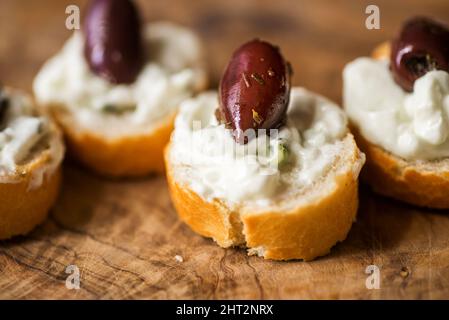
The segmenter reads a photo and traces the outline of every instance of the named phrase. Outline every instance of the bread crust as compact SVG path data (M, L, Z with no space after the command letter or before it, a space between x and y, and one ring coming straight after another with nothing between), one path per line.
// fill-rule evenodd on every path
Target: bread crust
M357 129L351 129L359 147L366 155L366 163L361 173L362 180L370 185L375 192L387 196L415 205L432 208L441 209L445 209L449 208L449 171L442 169L448 165L441 166L441 170L430 170L419 164L420 163L409 162L388 152L380 147L368 141L360 135ZM438 166L439 161L433 161L434 165Z
M370 185L375 192L390 197L415 205L432 208L445 209L449 208L449 171L445 170L447 167L447 160L414 162L405 160L392 154L380 147L366 140L360 133L359 129L353 125L351 128L359 147L366 155L366 163L361 173L361 177L363 181ZM378 46L373 52L372 57L378 59L389 59L390 51L390 42L385 42ZM432 170L427 166L422 163L431 164Z
M163 173L165 170L163 158L163 149L168 142L174 125L175 112L171 114L161 121L153 130L148 132L130 135L126 135L112 139L106 137L94 131L85 129L79 129L74 126L71 115L60 106L48 106L64 133L69 153L81 163L93 171L102 175L113 177L133 177L145 175L152 173Z
M353 146L350 169L346 172L336 176L334 185L331 191L313 202L299 205L289 211L275 210L268 210L264 212L255 212L248 208L244 208L238 212L233 211L223 203L217 200L208 202L186 186L175 180L174 168L171 164L169 159L170 145L165 149L165 158L167 170L167 179L172 200L180 218L196 232L206 237L213 238L220 246L225 247L242 245L249 248L249 254L258 254L267 259L280 260L300 259L309 260L327 254L336 243L345 239L356 216L358 205L358 171L363 162L363 157L358 150L353 137L349 134Z
M23 235L29 232L36 226L45 220L49 210L53 205L56 200L59 191L61 180L61 167L60 163L53 173L44 175L44 179L42 183L39 187L30 189L30 182L35 172L45 166L51 159L51 153L47 150L42 152L31 162L19 167L17 172L22 172L21 177L17 176L17 181L8 183L4 182L0 183L0 239L7 239L19 235Z

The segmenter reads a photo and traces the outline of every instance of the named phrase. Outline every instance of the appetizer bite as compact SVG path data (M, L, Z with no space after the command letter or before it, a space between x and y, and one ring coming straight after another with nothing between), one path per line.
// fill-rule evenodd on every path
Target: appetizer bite
M416 205L434 208L449 208L449 30L447 26L427 18L417 17L407 21L396 39L380 46L373 52L373 57L359 58L347 65L344 70L344 107L352 124L358 145L366 153L367 163L361 176L379 193Z
M164 170L163 149L169 138L173 125L174 117L181 102L206 86L206 77L202 63L200 41L194 33L185 28L166 22L151 23L142 28L138 10L131 0L92 0L86 10L82 30L75 32L58 54L47 62L37 76L34 83L34 91L38 102L50 109L63 129L71 153L88 167L99 173L110 176L137 176Z
M199 234L212 238L222 247L245 246L250 254L278 260L299 259L310 260L328 253L337 242L344 240L356 216L358 201L358 174L364 162L364 155L360 153L351 134L348 130L346 117L339 107L325 98L299 87L290 89L291 68L281 54L278 48L265 41L253 40L240 47L233 55L221 80L219 94L212 92L204 93L183 103L175 121L175 128L165 152L166 167L171 196L180 218Z
M6 239L13 236L26 234L45 219L49 210L56 200L60 184L61 174L61 164L64 152L64 148L60 131L51 119L37 109L30 98L21 92L13 89L0 87L0 239Z

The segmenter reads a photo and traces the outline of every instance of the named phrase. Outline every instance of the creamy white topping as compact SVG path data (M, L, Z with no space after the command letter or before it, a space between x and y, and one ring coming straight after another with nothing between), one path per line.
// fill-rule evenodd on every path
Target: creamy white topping
M147 47L148 60L134 83L127 85L115 85L94 74L89 68L83 54L84 40L81 32L76 32L66 43L61 51L46 63L35 79L34 86L35 95L39 103L46 105L51 104L57 104L65 106L75 113L79 122L89 127L98 125L99 121L112 116L116 118L125 119L127 123L144 126L163 118L175 111L181 101L189 97L204 84L205 78L201 60L201 47L198 39L190 30L168 23L161 23L148 25L144 33Z
M175 122L175 129L171 141L171 162L177 166L183 166L186 173L184 177L176 177L187 183L191 189L207 200L219 199L230 204L245 201L255 201L259 204L269 203L277 200L278 196L299 190L316 182L330 170L342 148L341 140L347 132L347 120L341 109L329 100L301 88L292 88L287 123L275 134L259 135L258 139L251 139L248 144L243 146L236 143L224 125L218 124L214 113L218 104L217 94L213 92L205 93L183 103ZM267 141L265 146L257 149L257 142Z
M19 168L26 163L33 160L33 156L46 149L50 150L51 158L49 162L41 168L33 173L33 177L30 182L30 189L41 185L44 173L52 172L62 159L64 150L60 136L54 133L54 125L44 116L39 115L30 98L26 95L16 90L7 89L0 92L0 99L5 101L6 110L0 122L0 182L14 183L25 172L18 172Z
M377 60L369 58L358 58L346 66L343 73L344 81L344 106L349 118L358 128L363 136L371 142L380 146L393 154L408 160L432 160L449 157L449 73L442 71L431 71L415 81L413 92L409 93L396 84L389 69L389 62L385 60Z

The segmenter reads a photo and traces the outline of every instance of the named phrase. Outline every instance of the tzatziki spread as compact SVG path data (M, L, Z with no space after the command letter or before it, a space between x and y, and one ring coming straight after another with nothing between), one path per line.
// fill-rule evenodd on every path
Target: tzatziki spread
M367 140L379 146L395 155L407 160L434 160L449 157L449 73L437 70L431 71L415 81L413 91L409 93L396 84L391 73L388 60L378 60L370 58L358 58L346 66L343 73L344 87L344 108L350 120Z
M33 177L30 182L30 188L38 187L42 183L43 175L47 173L52 173L62 160L64 149L59 131L55 131L54 124L46 117L39 114L30 98L26 95L17 90L3 89L0 92L0 99L3 109L0 121L0 182L13 183L20 179L20 177L27 174L27 172L21 172L27 162L33 161L36 156L41 152L49 149L50 155L50 161L33 173Z
M255 201L259 204L269 203L280 194L310 186L330 171L343 147L341 140L347 133L347 120L342 110L332 102L305 89L297 87L292 89L287 115L287 121L276 134L262 135L267 142L263 149L256 147L261 135L244 145L238 144L224 124L219 124L215 116L215 111L218 105L218 95L214 92L204 93L193 99L187 100L182 104L175 122L175 130L171 138L170 157L172 163L177 166L183 166L188 172L186 181L191 189L207 200L220 199L230 204L242 201Z
M132 129L136 126L144 127L173 113L182 101L191 96L205 84L205 73L202 67L200 42L194 33L185 28L169 23L161 22L148 25L144 30L144 37L148 55L147 60L134 83L130 84L113 84L93 73L90 69L83 54L84 40L82 32L78 31L67 41L62 50L47 62L37 76L34 82L34 91L38 102L43 105L58 105L68 109L82 125L89 127L95 127L102 121L112 117L121 119L132 124L127 128Z

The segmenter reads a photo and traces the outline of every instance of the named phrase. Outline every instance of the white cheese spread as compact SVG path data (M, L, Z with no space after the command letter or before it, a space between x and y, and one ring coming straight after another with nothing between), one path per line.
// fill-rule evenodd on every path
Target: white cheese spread
M32 173L32 178L30 182L30 188L38 187L42 184L44 174L49 173L51 174L61 162L63 157L64 149L59 131L55 131L55 126L48 118L39 114L28 96L16 90L6 89L0 90L0 100L4 101L3 105L5 109L0 124L0 182L5 183L13 183L19 181L21 176L28 173L21 171L25 164L33 160L35 156L47 149L50 151L50 161Z
M259 134L257 139L251 139L245 146L235 142L226 126L218 123L214 114L218 104L218 98L216 92L208 92L186 101L182 104L175 122L175 130L171 139L170 157L172 163L177 166L184 166L188 172L185 181L191 189L207 200L220 199L231 205L243 201L254 201L258 204L269 203L280 195L312 185L329 172L343 148L341 140L347 133L347 120L342 110L332 102L302 88L292 88L286 123L276 134ZM262 148L258 148L261 139L267 142Z
M415 81L413 92L409 93L396 84L390 71L388 60L377 60L370 58L358 58L346 66L343 73L344 87L344 106L349 118L367 140L398 156L408 160L434 160L449 157L449 73L442 71L431 71Z
M129 124L126 128L132 130L137 126L145 127L173 113L182 101L189 97L205 83L205 75L202 65L200 41L194 33L185 28L168 23L162 22L148 25L144 31L145 43L147 47L148 61L143 67L134 83L128 85L122 84L118 85L110 83L92 72L89 67L83 54L84 40L82 32L75 32L71 38L67 41L62 50L47 62L37 76L34 82L34 91L38 102L43 105L58 105L67 108L81 125L89 128L101 126L101 121L106 121L112 117L122 120Z

